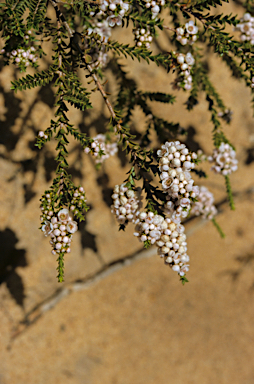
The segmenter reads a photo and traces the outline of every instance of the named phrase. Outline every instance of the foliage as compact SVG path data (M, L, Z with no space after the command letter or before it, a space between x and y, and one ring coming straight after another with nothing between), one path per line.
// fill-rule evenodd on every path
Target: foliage
M173 87L187 93L186 109L192 111L198 103L203 92L205 96L213 128L213 139L215 147L219 148L222 143L227 143L234 148L225 135L223 129L225 122L230 123L230 113L210 79L204 52L209 48L228 66L233 77L243 81L251 89L254 74L253 63L253 44L227 32L229 27L233 30L241 22L237 15L227 15L213 12L228 1L220 0L196 0L185 2L175 0L157 1L155 6L148 6L144 0L133 0L121 2L109 1L107 6L99 1L57 0L6 0L0 4L0 27L3 46L2 55L6 65L16 65L24 73L29 65L34 68L34 73L25 75L12 82L11 90L22 91L39 86L51 85L55 90L55 118L44 133L40 131L35 145L40 149L50 140L57 139L56 174L51 187L42 196L42 229L46 235L56 230L48 224L53 217L57 217L63 208L68 208L79 222L85 219L84 213L87 209L82 187L74 185L68 172L68 135L73 136L87 153L96 156L96 162L98 166L107 155L111 141L116 142L125 153L131 165L125 184L128 189L136 191L136 182L142 181L146 211L166 217L165 208L166 199L165 192L156 183L160 170L151 135L153 130L156 134L158 143L162 144L168 140L176 140L178 135L186 133L179 123L165 120L155 114L150 102L157 102L173 105L176 101L176 96L160 92L145 92L139 89L136 83L127 72L120 59L125 58L153 63L177 75ZM92 108L91 94L87 89L90 82L94 83L94 90L100 93L111 115L106 139L87 137L70 123L68 117L68 104L82 111ZM118 93L114 103L104 89L105 69L108 62L118 86ZM162 30L170 33L169 43L175 47L169 52L161 52L154 54L151 45L153 40L158 39ZM146 127L143 133L138 136L131 131L132 114L136 107L140 107L144 114ZM116 27L133 29L133 44L125 44L110 38L111 30ZM51 65L45 70L40 70L40 60L45 54L41 42L49 38L52 44ZM64 253L68 251L68 247L56 249L53 243L53 253L58 255L58 281L64 281ZM224 173L230 207L234 209L233 195L228 174ZM254 14L253 5L247 1L242 9ZM208 177L203 171L195 169L194 172L200 177ZM167 15L171 20L171 24L167 26L162 18ZM213 222L222 237L225 236L213 217ZM80 77L81 70L85 72L87 84ZM29 59L31 47L37 56ZM150 238L143 243L146 248L151 245ZM180 278L183 284L188 281L183 273ZM125 228L126 222L120 224L120 230ZM198 32L193 33L191 28L198 28ZM200 155L197 162L207 157ZM71 232L61 238L67 237L71 239ZM197 201L193 196L192 203ZM204 130L205 135L210 135Z

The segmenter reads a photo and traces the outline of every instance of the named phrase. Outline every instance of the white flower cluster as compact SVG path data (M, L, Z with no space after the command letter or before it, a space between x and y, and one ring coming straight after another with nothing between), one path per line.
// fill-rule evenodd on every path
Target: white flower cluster
M198 196L199 188L193 185L194 181L191 176L191 171L195 166L194 160L196 160L198 156L195 152L191 153L189 151L185 144L181 144L178 140L174 142L166 142L157 152L158 157L160 158L159 163L160 177L163 189L167 194L166 211L173 217L186 217L190 211L191 205L191 201Z
M106 136L103 134L99 134L93 138L93 142L91 143L90 147L86 147L84 150L85 153L91 153L95 158L96 165L97 164L104 162L109 157L114 155L118 152L118 148L117 143L106 143Z
M69 215L69 210L64 208L58 212L57 217L53 215L53 211L45 211L43 208L42 216L42 220L46 214L48 219L44 221L41 228L45 236L51 235L50 243L53 247L52 254L63 253L70 253L70 245L73 235L77 230L77 224Z
M150 29L148 27L147 29L141 28L142 29L137 29L133 31L135 38L136 45L139 47L144 46L148 49L150 48L150 44L152 41L152 37L150 33Z
M251 81L252 81L251 87L254 88L254 78L253 76Z
M182 27L178 27L176 30L176 35L177 33L176 40L178 41L183 45L192 44L197 40L198 28L199 27L195 26L194 21L191 20L185 24L186 25Z
M108 55L104 50L105 50L104 46L102 46L101 49L96 52L94 52L92 56L93 60L90 64L91 67L94 68L100 67L102 68L106 67L107 64L109 60L109 56Z
M113 201L113 205L111 207L111 212L115 215L117 220L119 224L123 224L129 221L135 222L137 217L135 216L139 213L138 210L142 205L141 200L138 196L137 193L132 190L129 190L124 184L119 185L115 186L112 197Z
M18 66L23 65L27 67L27 66L35 64L37 60L37 58L34 52L35 52L35 48L33 46L27 49L28 48L26 48L14 50L11 52L7 52L6 55L8 58L12 60L14 64ZM5 53L5 50L3 49L2 48L1 53Z
M242 41L249 41L251 45L254 45L254 17L251 16L250 13L245 13L243 17L240 19L240 23L237 25L235 29L241 32L241 37L240 37Z
M107 43L109 39L111 36L111 32L112 30L108 24L108 20L99 20L95 16L93 20L92 18L92 27L91 27L87 29L88 37L93 33L95 33L100 36L100 39L102 43ZM99 47L94 46L92 52L90 49L89 53L90 53L92 57L92 62L89 64L93 67L105 67L109 60L108 55L105 51L105 45L103 44Z
M195 160L199 157L195 152L191 153L186 146L178 141L166 142L157 152L159 159L160 178L162 183L162 187L167 196L167 202L165 206L165 212L171 216L166 218L152 212L140 212L141 204L140 202L141 198L137 198L133 190L128 190L125 184L115 187L113 195L113 204L110 211L115 214L119 223L123 224L131 221L136 224L134 235L142 242L146 245L155 244L158 248L157 253L164 258L165 263L171 266L180 276L184 276L189 269L186 238L184 226L181 223L182 217L186 217L190 210L192 201L199 195L199 188L193 185L194 181L191 177L191 171L195 166Z
M155 19L158 15L160 13L161 9L160 7L163 7L165 4L165 0L148 0L144 0L146 8L151 9L152 15L152 19Z
M145 242L149 241L151 244L155 244L158 247L157 252L172 269L177 272L180 276L184 276L189 269L189 257L187 254L187 249L186 236L184 233L184 226L180 224L178 220L171 218L165 218L160 215L156 215L151 212L146 213L141 211L138 216L138 220L136 225L134 234L141 242Z
M183 82L184 89L189 90L192 88L192 82L191 69L195 62L195 60L193 56L189 51L187 54L179 53L177 56L177 62L179 65L179 76L177 79L177 85L179 88Z
M74 214L75 216L78 212L79 211L74 209L77 207L79 207L81 208L86 200L84 189L83 187L80 187L74 192L73 197L70 203L70 210L74 212Z
M128 10L129 10L130 6L129 2L120 0L104 0L100 6L101 13L97 14L97 15L108 22L109 27L114 27L115 25L119 26L122 25L122 19L125 15ZM95 12L93 12L89 15L93 16Z
M199 194L197 198L198 201L194 202L192 206L191 213L192 213L197 216L201 215L204 219L209 219L209 220L213 219L216 214L217 214L217 210L215 206L214 205L214 197L212 193L204 186L199 187Z
M208 157L208 161L216 163L210 168L216 173L220 173L225 176L230 174L238 169L238 160L235 158L236 154L234 150L229 144L225 143L221 143L219 147L219 148L214 149L213 154L213 155Z
M109 25L107 20L99 20L96 18L95 17L92 21L93 24L92 27L88 28L88 35L94 33L98 34L101 38L101 42L108 42L108 41L111 36L111 29Z

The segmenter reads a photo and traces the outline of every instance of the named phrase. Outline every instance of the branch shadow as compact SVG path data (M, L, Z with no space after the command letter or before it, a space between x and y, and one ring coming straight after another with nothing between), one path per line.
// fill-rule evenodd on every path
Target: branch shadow
M245 161L245 165L250 165L253 161L254 163L254 147L251 147L246 150L247 154L246 160Z
M17 267L26 267L28 264L26 258L26 253L25 249L17 249L15 244L19 243L15 233L11 229L7 228L0 232L1 253L0 264L0 285L5 282L8 289L11 295L19 306L24 307L25 291L23 282L21 277L16 270Z
M18 142L20 137L20 133L14 133L11 129L15 124L16 120L19 116L22 110L21 105L21 99L16 96L13 92L6 92L0 84L0 93L3 95L5 108L7 109L3 116L3 119L0 119L1 129L0 144L4 145L8 153L14 150Z
M200 148L202 151L202 147L200 144L195 138L197 132L194 126L190 125L186 130L186 137L184 141L184 142L191 152L197 152Z
M238 264L237 268L233 269L229 269L222 272L221 271L221 275L228 276L229 276L232 282L233 283L237 283L246 270L247 269L252 268L254 272L254 254L253 252L249 252L244 255L242 255L235 257L235 260ZM254 281L253 281L249 289L252 292L254 292Z

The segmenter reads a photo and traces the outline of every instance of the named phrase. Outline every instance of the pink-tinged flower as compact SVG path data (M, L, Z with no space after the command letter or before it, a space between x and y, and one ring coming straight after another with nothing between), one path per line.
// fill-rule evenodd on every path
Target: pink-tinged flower
M177 35L184 35L184 29L182 27L178 27L176 30Z
M180 205L183 207L188 207L190 204L190 199L186 198L182 198L180 201Z
M78 227L77 228L77 223L74 221L69 221L66 227L67 227L67 231L70 233L74 233L76 232Z
M58 216L59 220L63 222L63 221L67 221L69 217L69 210L64 208L65 209L61 209L58 213Z
M53 230L53 226L51 222L47 221L45 221L41 228L44 233L45 236L47 237Z
M185 60L188 65L193 66L195 62L195 60L193 56L190 52L188 52L185 57Z
M109 26L112 27L116 26L114 25L120 26L122 24L122 20L121 16L118 16L113 15L109 16L106 20L107 21Z
M170 188L173 183L174 179L171 177L167 177L169 178L166 178L162 180L162 185L163 189L167 189Z
M157 241L159 239L161 235L161 231L157 230L151 230L149 235L153 238L155 238Z
M167 156L169 153L168 147L166 145L162 145L161 147L162 148L158 150L157 153L158 157L160 157Z

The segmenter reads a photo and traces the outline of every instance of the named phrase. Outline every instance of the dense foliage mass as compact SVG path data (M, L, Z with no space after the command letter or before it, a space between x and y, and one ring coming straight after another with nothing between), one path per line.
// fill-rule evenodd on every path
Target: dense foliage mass
M112 194L112 210L122 230L130 221L135 225L134 234L147 247L155 243L159 254L170 267L179 274L182 283L187 282L186 273L190 266L183 220L192 213L212 221L223 237L223 233L215 219L217 212L212 194L205 187L196 185L193 176L207 177L198 164L203 161L211 161L213 171L225 178L229 202L233 210L234 206L229 177L237 168L236 151L223 132L223 125L230 122L232 112L227 109L211 81L204 59L205 48L209 46L227 65L233 76L244 81L252 92L254 85L253 49L254 41L254 7L251 1L241 2L242 12L241 16L220 14L220 6L228 1L216 0L94 0L6 0L0 4L0 23L2 46L1 54L6 65L15 65L22 73L32 66L32 71L12 83L12 90L17 91L50 84L55 88L55 119L50 121L47 130L38 132L36 147L41 148L54 138L57 142L56 177L41 198L41 229L50 239L53 254L58 256L58 280L63 282L65 253L69 253L73 234L78 230L78 222L85 220L84 212L88 210L84 188L74 184L68 171L68 135L72 135L80 144L86 154L93 157L97 167L109 157L117 153L119 145L131 164L127 179L119 181ZM214 153L209 157L201 151L191 152L177 137L184 133L180 125L159 118L150 108L149 101L174 104L175 96L158 92L142 92L127 75L118 58L129 57L135 60L158 64L176 75L172 87L187 94L186 108L191 111L197 105L201 91L205 93L213 127ZM107 126L107 134L89 137L72 125L68 118L68 103L81 111L92 108L90 93L86 88L91 81L104 100L111 116ZM136 106L140 106L146 117L146 127L140 138L130 133L132 113ZM118 86L118 96L112 101L104 89L105 71L109 62L114 68L115 80ZM165 28L170 33L169 52L153 53L153 43ZM52 42L51 63L46 70L40 70L40 60L45 54L42 43L45 39ZM133 44L124 44L111 38L113 29L124 28L132 38ZM154 148L150 138L152 130L156 133L160 148ZM85 71L87 84L82 83L79 71Z

